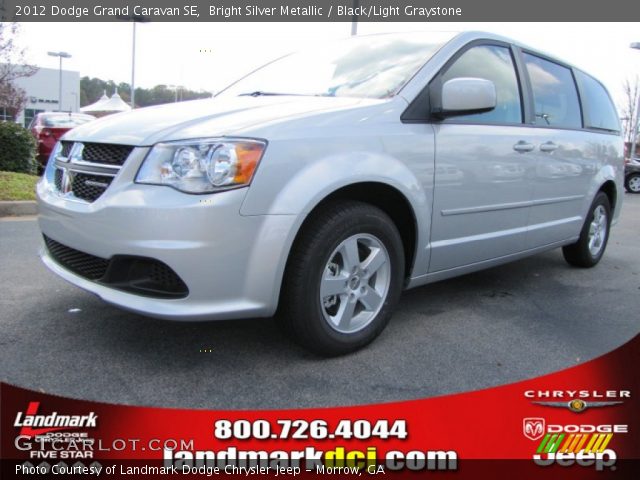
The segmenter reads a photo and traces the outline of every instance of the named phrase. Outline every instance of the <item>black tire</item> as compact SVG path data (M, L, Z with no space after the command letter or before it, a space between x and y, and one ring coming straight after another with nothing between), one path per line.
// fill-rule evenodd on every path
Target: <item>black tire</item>
M640 194L640 173L632 173L627 175L625 179L625 188L627 192L635 194Z
M609 236L611 220L611 211L610 202L607 195L602 192L598 192L591 206L582 229L579 239L576 243L563 247L563 254L566 261L571 265L583 268L589 268L595 266L600 260L605 252ZM602 212L607 216L604 220L605 231L600 236L599 248L596 253L590 249L590 233L596 212Z
M306 222L292 249L286 268L278 316L279 322L299 344L322 356L336 356L354 351L368 344L382 332L389 320L401 294L404 278L404 254L402 241L396 226L387 214L370 204L354 201L344 200L329 203L313 214ZM372 318L356 331L341 332L342 323L332 326L331 309L339 310L344 305L345 310L350 303L354 304L353 325L345 323L344 329L357 327L357 318ZM320 300L321 283L328 277L337 280L344 280L344 289L355 288L356 294L340 293ZM366 301L353 300L360 292L373 287L378 288L389 280L385 295L381 294L376 299L378 310L367 311ZM384 253L387 260L371 278L367 278L366 260L373 258L373 252ZM355 242L358 258L357 262L346 262L337 249L353 244ZM363 269L349 277L338 276L352 270L347 265L356 265L355 270L364 265ZM384 248L369 249L361 242L370 242L373 247L383 244ZM326 305L335 302L331 307Z

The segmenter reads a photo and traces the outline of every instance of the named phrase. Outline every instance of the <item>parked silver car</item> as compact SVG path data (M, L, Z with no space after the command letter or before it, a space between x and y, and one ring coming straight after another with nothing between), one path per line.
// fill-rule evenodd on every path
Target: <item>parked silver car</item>
M351 39L282 58L243 78L212 99L147 108L105 118L71 130L56 147L37 190L44 243L41 260L58 275L120 307L151 316L181 321L276 316L300 343L321 354L334 355L356 350L373 340L384 329L403 290L500 264L561 246L567 262L580 267L595 266L604 254L611 224L619 217L623 188L623 147L617 113L603 84L577 68L503 38L483 33L382 35Z

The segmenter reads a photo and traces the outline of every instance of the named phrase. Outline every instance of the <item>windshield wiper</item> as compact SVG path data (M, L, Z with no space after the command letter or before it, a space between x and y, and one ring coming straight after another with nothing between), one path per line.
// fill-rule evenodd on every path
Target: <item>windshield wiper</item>
M334 95L321 94L317 94L307 93L309 94L301 93L285 93L277 92L257 91L253 91L255 92L250 92L238 94L238 96L250 96L254 97L263 96L300 96L309 97L328 96L332 96Z
M237 96L250 96L254 97L263 96L300 96L300 94L286 93L273 92L259 91L253 91L255 92L245 93L240 94Z

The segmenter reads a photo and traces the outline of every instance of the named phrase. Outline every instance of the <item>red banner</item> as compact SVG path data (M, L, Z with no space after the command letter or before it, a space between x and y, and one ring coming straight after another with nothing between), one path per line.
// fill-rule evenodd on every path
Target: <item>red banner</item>
M0 385L2 479L39 474L158 478L165 475L220 475L349 476L378 475L481 478L640 478L640 405L637 399L640 383L640 335L615 351L581 365L530 380L479 391L397 403L331 408L251 411L166 409L105 404L53 396L5 384Z

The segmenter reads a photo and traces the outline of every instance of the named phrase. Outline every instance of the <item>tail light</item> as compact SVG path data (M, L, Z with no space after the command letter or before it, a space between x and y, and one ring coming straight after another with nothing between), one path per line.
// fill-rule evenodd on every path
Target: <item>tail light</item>
M48 137L52 135L52 134L51 130L47 128L43 128L40 133L40 135L45 136L43 137Z

